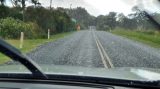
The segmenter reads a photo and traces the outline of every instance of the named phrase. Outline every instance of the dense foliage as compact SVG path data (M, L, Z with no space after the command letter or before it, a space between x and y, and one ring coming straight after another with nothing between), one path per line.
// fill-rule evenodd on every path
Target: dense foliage
M58 9L52 9L50 10L43 7L27 7L26 11L24 12L26 13L25 16L25 21L28 21L26 22L30 21L35 22L42 28L45 33L48 31L49 28L52 34L55 33L59 33L64 32L71 31L75 30L75 23L73 22L72 21L70 17L64 12Z
M39 27L36 23L28 22L26 23L20 20L11 18L9 17L10 18L1 19L0 22L0 36L4 38L15 38L15 39L19 38L20 34L20 32L24 32L25 33L25 37L30 38L37 37L37 33L39 33Z
M72 31L76 29L76 23L71 20L73 19L69 17L66 12L59 9L49 8L45 8L41 6L38 0L12 0L12 2L14 6L12 7L5 6L4 2L6 1L4 0L4 1L0 3L0 32L1 30L0 36L4 38L18 38L20 34L21 31L25 32L25 37L28 38L43 37L47 37L47 33L49 28L50 30L51 35L53 34L65 32ZM32 6L26 7L26 2L35 4Z
M84 29L88 28L88 26L93 25L95 25L95 17L89 14L85 9L86 8L78 7L77 8L69 9L65 9L65 10L69 15L71 17L77 20L77 24L78 22L81 26L83 30Z

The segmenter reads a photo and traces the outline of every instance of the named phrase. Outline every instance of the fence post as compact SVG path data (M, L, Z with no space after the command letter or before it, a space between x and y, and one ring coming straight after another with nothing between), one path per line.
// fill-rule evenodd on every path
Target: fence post
M50 39L50 29L48 29L48 39Z
M23 48L23 46L24 34L25 33L21 32L20 37L20 48Z

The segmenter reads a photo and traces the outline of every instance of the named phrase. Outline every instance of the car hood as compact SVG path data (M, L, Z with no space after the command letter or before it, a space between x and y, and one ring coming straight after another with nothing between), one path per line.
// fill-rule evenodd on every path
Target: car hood
M54 66L55 65L51 66L44 66L42 67L44 72L48 74L52 74L71 75L87 76L102 77L109 78L122 79L131 80L148 81L155 81L160 80L160 70L158 69L146 68L124 67L118 67L109 69L103 68L96 68L92 67L94 68L85 67L69 66L56 66L58 65Z
M45 74L55 74L66 75L70 75L87 76L99 77L108 78L121 79L130 80L147 81L156 81L160 80L160 69L145 68L125 67L119 67L107 69L106 68L102 68L92 67L94 68L88 67L71 66L57 65L40 65L40 66ZM29 73L29 71L21 65L2 65L4 66L0 66L0 73Z

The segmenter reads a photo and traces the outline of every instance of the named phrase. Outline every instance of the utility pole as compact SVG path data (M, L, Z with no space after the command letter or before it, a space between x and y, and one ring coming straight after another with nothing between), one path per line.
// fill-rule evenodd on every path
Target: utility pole
M52 0L50 0L50 11L52 7Z
M71 9L72 5L73 4L70 4L70 11L72 8Z
M68 15L72 14L71 13L71 8L72 10L71 6L72 8L72 4L70 4L70 8L67 12Z

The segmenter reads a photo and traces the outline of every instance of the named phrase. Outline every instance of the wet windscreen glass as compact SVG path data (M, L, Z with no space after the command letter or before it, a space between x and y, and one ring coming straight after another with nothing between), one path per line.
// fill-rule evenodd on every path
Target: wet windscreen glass
M31 74L31 72L24 66L20 63L16 61L11 60L10 58L5 55L1 53L0 54L0 59L1 57L0 62L0 73L7 73L5 74L10 73L26 73Z
M44 73L57 74L81 75L84 76L96 76L122 79L141 80L159 80L160 78L159 70L160 66L160 4L159 0L0 0L0 37L21 51L30 58L41 67ZM25 68L22 68L16 63L1 55L0 56L0 71L4 70L2 71L13 70L9 72L18 72L11 68L17 68L21 70L21 72L25 71Z

